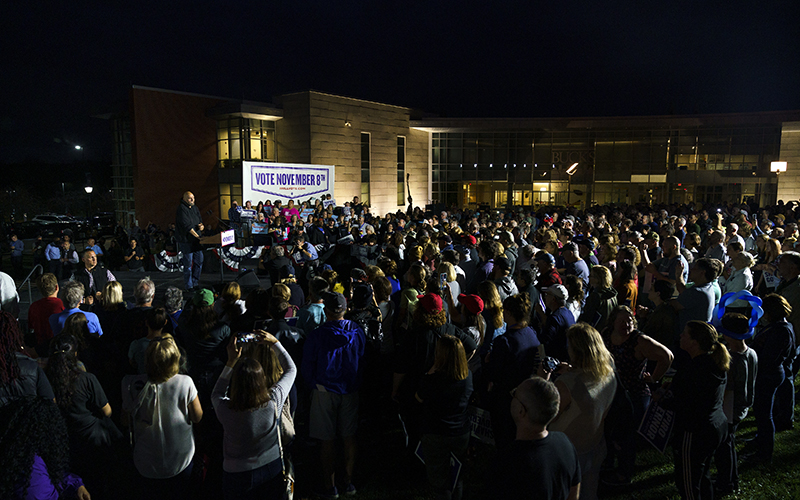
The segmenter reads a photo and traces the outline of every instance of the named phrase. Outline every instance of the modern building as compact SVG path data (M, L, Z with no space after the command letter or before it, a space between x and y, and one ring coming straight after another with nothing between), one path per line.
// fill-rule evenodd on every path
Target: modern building
M439 203L449 206L492 207L611 203L680 203L694 201L754 201L761 204L800 198L800 111L678 116L507 119L431 118L409 108L310 91L279 96L274 103L261 103L134 86L122 110L106 116L111 119L114 141L113 192L118 218L130 223L137 219L142 225L151 221L163 226L173 221L177 202L184 190L192 190L208 223L226 218L232 199L242 203L242 161L335 165L334 194L340 204L358 195L380 214L406 208L409 195L416 205ZM786 161L788 170L779 176L769 170L773 162Z

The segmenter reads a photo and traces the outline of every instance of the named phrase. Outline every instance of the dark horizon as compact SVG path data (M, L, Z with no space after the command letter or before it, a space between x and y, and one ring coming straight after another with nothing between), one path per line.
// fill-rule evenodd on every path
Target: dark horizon
M98 4L80 10L71 5L7 5L5 11L4 47L10 47L0 58L0 71L8 76L0 113L0 161L5 164L32 161L67 164L77 160L108 160L111 143L109 123L94 117L113 110L133 85L271 103L277 95L311 90L412 108L441 117L585 117L756 112L800 109L800 39L796 25L800 8L796 3L753 7L742 2L731 2L722 7L699 4L642 5L634 2L609 9L599 5L583 6L442 2L435 4L374 4L303 2L287 4L244 4L233 6L211 2L181 2L151 7Z

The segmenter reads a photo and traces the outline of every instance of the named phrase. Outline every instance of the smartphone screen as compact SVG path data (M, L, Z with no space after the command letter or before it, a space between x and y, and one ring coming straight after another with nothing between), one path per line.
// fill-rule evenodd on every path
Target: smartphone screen
M444 288L446 286L447 282L447 273L440 273L440 277L439 282L440 288Z

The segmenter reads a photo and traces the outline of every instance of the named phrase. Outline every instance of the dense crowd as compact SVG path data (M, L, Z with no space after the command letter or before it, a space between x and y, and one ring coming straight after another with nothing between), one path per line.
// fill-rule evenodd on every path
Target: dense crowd
M537 211L408 210L377 217L357 198L341 207L332 200L282 207L279 203L234 205L228 217L243 240L266 247L259 261L266 287L228 283L222 290L157 288L148 277L138 281L134 304L126 304L109 262L97 264L102 251L93 241L71 261L70 281L57 263L38 282L44 298L31 305L27 318L37 345L26 347L14 312L2 312L0 338L0 498L121 497L115 477L127 470L139 498L186 498L196 494L229 498L283 498L295 446L308 446L320 455L318 475L295 478L320 499L356 495L358 431L384 432L401 421L409 455L423 457L429 482L439 498L597 498L599 489L629 485L636 473L637 427L651 406L674 412L672 439L676 483L682 498L709 498L738 489L737 463L744 459L763 463L772 459L775 433L793 427L794 381L799 363L794 328L800 321L800 254L796 252L800 208L795 204L763 208L746 205L597 206L584 210L551 206ZM490 470L469 472L485 476L483 491L463 491L464 471L453 480L453 462L468 470L473 420L489 414L496 453ZM735 433L752 406L757 436L737 457ZM153 228L144 232L167 246L174 235ZM714 483L708 474L712 460L718 469Z

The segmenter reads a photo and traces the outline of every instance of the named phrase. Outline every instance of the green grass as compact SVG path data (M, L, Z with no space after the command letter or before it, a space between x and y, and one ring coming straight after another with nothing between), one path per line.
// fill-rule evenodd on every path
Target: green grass
M406 458L402 448L402 434L398 428L387 432L373 434L363 433L360 437L359 457L354 481L358 489L358 500L431 500L436 497L427 484L424 468L415 458ZM777 433L772 464L754 465L739 462L740 490L724 499L800 499L800 424L796 424L795 429ZM631 486L613 491L600 491L600 498L618 500L680 499L674 480L671 450L663 455L651 448L642 448L637 456L637 473ZM492 447L479 444L471 448L470 457L465 466L465 499L480 499L480 492L491 464L494 451ZM319 484L320 474L314 450L304 454L307 460L298 466L298 498L311 498L309 486ZM752 437L755 433L755 424L752 414L739 426L737 438ZM800 407L796 407L796 413L800 418ZM743 445L740 439L738 447L740 451ZM712 466L712 476L716 472Z

